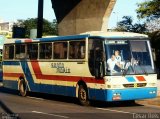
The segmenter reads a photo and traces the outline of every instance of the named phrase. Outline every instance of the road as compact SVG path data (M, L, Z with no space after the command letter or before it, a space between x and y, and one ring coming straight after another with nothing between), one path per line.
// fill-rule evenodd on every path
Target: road
M147 106L136 104L131 105L120 103L110 103L94 102L92 103L97 103L89 107L80 106L77 102L77 100L73 98L69 98L51 95L37 94L28 94L31 96L23 97L19 96L16 92L11 91L7 91L1 87L0 88L0 112L2 119L7 119L4 117L13 117L15 118L8 118L11 119L16 119L15 117L18 117L22 119L83 119L114 119L151 119L149 118L155 119L159 119L160 117L160 107L152 106Z

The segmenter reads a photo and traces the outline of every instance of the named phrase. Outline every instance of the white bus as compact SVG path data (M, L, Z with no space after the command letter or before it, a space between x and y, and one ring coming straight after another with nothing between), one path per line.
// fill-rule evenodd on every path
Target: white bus
M2 80L2 76L3 78L2 73L2 55L4 42L6 39L7 38L3 35L0 35L0 83Z
M3 86L9 88L19 90L21 95L24 96L26 95L27 91L45 93L68 96L77 97L82 105L88 105L90 100L111 101L123 101L143 99L151 98L155 98L157 94L157 86L156 88L157 77L155 70L150 44L148 37L145 35L135 33L119 32L89 32L84 34L69 36L62 36L50 38L25 39L11 40L7 40L4 46L3 69Z

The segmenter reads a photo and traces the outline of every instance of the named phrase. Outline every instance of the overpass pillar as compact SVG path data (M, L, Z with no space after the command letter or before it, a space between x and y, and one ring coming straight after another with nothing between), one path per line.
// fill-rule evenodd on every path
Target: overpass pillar
M107 31L108 25L108 21L113 8L116 2L116 0L82 0L66 15L65 16L58 24L59 35L70 35L77 34L89 31Z

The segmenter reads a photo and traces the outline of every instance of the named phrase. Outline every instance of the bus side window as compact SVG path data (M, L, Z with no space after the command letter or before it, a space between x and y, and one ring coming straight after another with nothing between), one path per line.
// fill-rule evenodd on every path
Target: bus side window
M55 42L53 48L54 48L53 52L54 50L53 58L56 59L67 59L67 51L68 43L66 42Z
M40 55L40 59L51 59L52 57L52 43L41 43L39 46L40 50L39 48L40 52L39 50Z
M26 58L25 45L16 45L15 48L16 53L15 56L16 59L22 59Z
M13 59L14 57L14 45L6 45L5 48L4 55L4 59Z
M84 59L85 57L85 41L70 41L69 50L69 59Z
M27 58L34 60L38 58L38 44L27 44Z

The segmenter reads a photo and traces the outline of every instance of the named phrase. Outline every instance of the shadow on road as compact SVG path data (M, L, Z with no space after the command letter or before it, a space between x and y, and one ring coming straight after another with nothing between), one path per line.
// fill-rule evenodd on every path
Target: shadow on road
M39 98L46 99L44 100L57 101L62 102L75 104L80 105L78 100L77 98L62 96L50 94L38 93L28 92L27 95L28 96ZM140 106L144 106L139 104L138 104L134 101L125 101L111 102L95 101L91 101L91 106L96 107L102 107L100 108L104 107L102 108L107 107L127 107ZM8 89L3 87L0 87L0 92L5 93L17 95L19 95L19 92L15 90Z
M20 119L20 118L17 113L16 115L6 104L5 106L5 102L4 104L0 99L0 109L1 107L3 111L4 109L4 113L1 114L2 119Z

